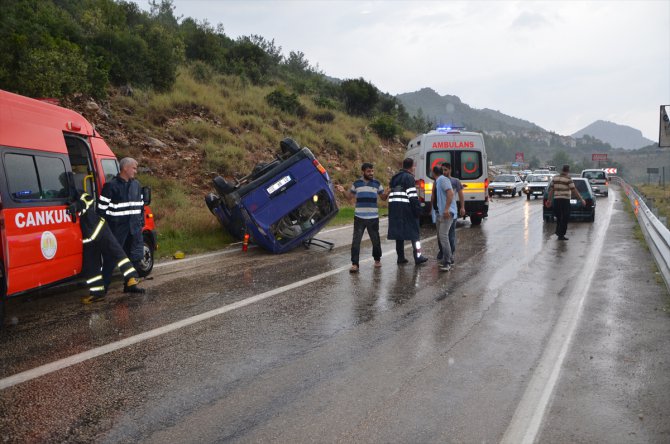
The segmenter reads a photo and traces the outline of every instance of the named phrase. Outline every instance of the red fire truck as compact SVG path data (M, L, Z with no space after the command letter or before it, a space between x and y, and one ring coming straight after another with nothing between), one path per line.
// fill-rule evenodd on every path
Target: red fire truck
M4 313L4 299L47 286L78 278L82 268L82 238L78 220L74 224L67 212L67 205L73 194L72 187L97 196L102 189L103 184L119 172L117 159L105 142L86 119L76 112L51 104L0 90L0 328ZM153 215L150 207L150 189L143 192L145 199L144 257L138 273L145 276L151 272L154 252L157 246Z

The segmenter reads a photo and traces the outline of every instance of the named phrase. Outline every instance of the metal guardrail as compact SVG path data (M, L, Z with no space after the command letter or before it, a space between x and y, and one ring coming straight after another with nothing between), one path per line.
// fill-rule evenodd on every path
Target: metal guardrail
M612 181L619 184L623 189L628 197L651 252L668 289L670 290L670 231L654 214L634 188L619 177L612 177Z

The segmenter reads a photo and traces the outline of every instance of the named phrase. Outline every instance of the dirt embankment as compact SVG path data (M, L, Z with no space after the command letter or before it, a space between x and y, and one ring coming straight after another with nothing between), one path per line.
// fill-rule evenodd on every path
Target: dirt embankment
M118 157L129 156L136 158L140 165L140 172L148 174L164 179L172 179L185 186L195 196L212 191L211 180L218 174L206 168L205 153L201 145L202 141L182 134L174 129L188 123L202 123L218 127L223 127L221 120L207 109L196 105L171 109L168 116L157 116L141 117L140 113L128 107L116 105L115 95L120 95L123 91L114 91L109 100L96 100L81 95L77 95L60 101L60 105L77 111L93 124L97 130ZM329 149L326 142L325 147L315 147L314 152L331 174L339 201L346 201L351 179L358 174L358 165L367 159L342 159L334 149ZM401 139L386 142L378 147L381 156L392 165L400 165L404 156L406 145ZM266 147L247 147L250 151L247 156L252 159L270 159L274 154ZM253 166L241 164L239 170L232 173L239 177L248 173ZM391 176L397 169L388 165L383 172L378 170L378 176ZM241 134L245 128L226 128L233 134Z

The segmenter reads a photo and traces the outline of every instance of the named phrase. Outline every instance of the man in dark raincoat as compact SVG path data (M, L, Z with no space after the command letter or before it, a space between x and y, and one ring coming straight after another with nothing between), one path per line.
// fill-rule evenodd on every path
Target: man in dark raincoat
M389 187L390 193L388 198L389 208L388 240L396 240L397 261L399 265L407 263L404 252L404 241L409 240L412 244L414 261L416 265L424 264L428 259L421 255L419 228L419 218L421 210L416 188L414 173L415 167L413 159L407 157L403 162L403 168L391 178Z

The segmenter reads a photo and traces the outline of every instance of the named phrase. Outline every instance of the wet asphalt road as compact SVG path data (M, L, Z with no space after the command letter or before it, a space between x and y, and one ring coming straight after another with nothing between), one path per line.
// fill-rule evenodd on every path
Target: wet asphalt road
M623 210L623 199L614 187L609 198L599 198L595 223L571 222L567 242L558 242L553 234L554 225L542 222L541 201L495 197L488 217L479 228L460 222L455 270L439 273L435 259L420 267L397 265L393 244L385 240L382 269L373 269L368 241L362 245L360 274L348 274L351 227L328 230L319 237L337 242L331 253L314 247L275 257L253 248L245 254L236 249L157 265L144 296L125 296L117 288L102 305L81 306L82 290L38 295L11 300L7 308L8 326L0 338L0 442L292 442L637 442L670 442L670 319L663 309L668 302L665 287L655 278L652 257L632 235L634 222ZM423 227L423 253L433 259L437 249L434 228ZM42 367L56 362L61 369Z

